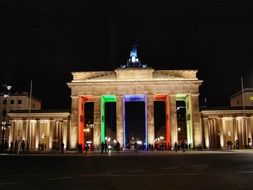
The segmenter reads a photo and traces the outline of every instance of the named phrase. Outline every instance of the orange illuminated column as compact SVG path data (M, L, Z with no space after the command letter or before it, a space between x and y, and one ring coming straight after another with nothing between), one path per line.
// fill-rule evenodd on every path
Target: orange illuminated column
M166 143L167 149L170 149L171 145L171 132L170 119L169 98L167 95L156 95L155 97L155 101L164 101L165 105L165 109L166 125Z
M79 99L79 130L78 143L82 145L83 148L84 146L85 141L84 137L85 115L84 105L86 102L90 102L92 101L92 97L90 96L80 96Z

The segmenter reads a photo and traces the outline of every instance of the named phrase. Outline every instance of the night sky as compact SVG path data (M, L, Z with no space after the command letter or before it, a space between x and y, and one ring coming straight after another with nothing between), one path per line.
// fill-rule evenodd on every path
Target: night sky
M132 45L138 44L138 55L142 62L155 69L199 69L198 78L205 81L200 89L200 105L206 97L208 106L229 106L229 96L240 89L240 76L244 76L244 87L253 87L253 1L229 0L149 0L106 1L96 0L30 0L24 1L0 0L0 84L7 83L13 85L13 91L29 91L30 80L33 80L33 93L42 100L44 109L61 109L70 108L70 91L65 83L72 80L71 71L112 70L127 62Z

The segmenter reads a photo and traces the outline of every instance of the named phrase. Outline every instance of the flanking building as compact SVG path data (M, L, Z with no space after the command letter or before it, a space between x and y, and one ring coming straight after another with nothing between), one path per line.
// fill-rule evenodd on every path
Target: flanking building
M35 150L39 149L42 143L46 150L48 150L55 148L59 148L62 142L64 143L66 149L68 149L69 140L70 136L69 137L70 119L70 115L69 111L49 110L51 111L39 110L35 110L30 113L27 111L23 111L8 113L11 125L6 136L8 137L9 147L11 142L14 143L17 141L25 141L26 145L28 144L30 150Z
M204 145L208 148L212 149L213 148L227 148L229 140L232 143L234 148L243 148L252 147L253 123L253 109L245 109L247 110L239 109L232 108L230 109L223 109L205 110L201 111L204 136Z
M253 88L247 88L233 94L230 98L230 108L220 109L222 108L212 109L208 109L201 111L202 119L202 123L204 134L204 145L208 148L227 148L228 142L232 142L234 148L252 148L253 126L253 108L252 110L253 102Z

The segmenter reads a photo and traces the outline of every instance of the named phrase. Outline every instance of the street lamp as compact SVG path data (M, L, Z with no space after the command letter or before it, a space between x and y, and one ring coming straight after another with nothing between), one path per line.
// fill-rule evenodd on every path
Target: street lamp
M5 136L5 131L9 126L9 125L6 119L7 111L7 99L9 96L9 91L11 90L12 86L7 85L3 85L3 95L4 99L3 103L4 105L2 113L3 119L1 127L2 133L1 143L2 147L2 152L4 152L6 147L5 144L6 141Z

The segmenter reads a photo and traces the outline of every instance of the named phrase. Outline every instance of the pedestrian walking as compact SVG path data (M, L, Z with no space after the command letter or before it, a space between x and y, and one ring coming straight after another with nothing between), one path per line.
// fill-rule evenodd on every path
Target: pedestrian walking
M18 154L18 147L19 149L18 145L18 141L16 139L14 149L15 149L15 153Z
M178 148L178 145L176 141L174 145L175 152L177 152Z
M136 141L135 140L134 147L134 152L136 152L137 154L138 150L138 145Z
M103 141L101 143L101 151L102 155L104 151L104 147L105 145Z
M185 145L184 140L181 144L181 149L182 147L183 152L185 152Z
M23 140L21 144L21 153L24 154L25 150L25 141Z
M108 146L106 142L106 140L104 144L104 148L105 154L108 150Z
M62 141L61 146L61 153L64 154L64 147L65 145Z
M14 145L12 141L10 144L10 154L14 153L13 152Z
M29 145L28 141L26 145L27 151L28 153L29 151Z
M86 142L85 147L85 153L87 153L89 148L88 144Z
M117 140L116 146L116 150L118 154L120 150L120 144Z

